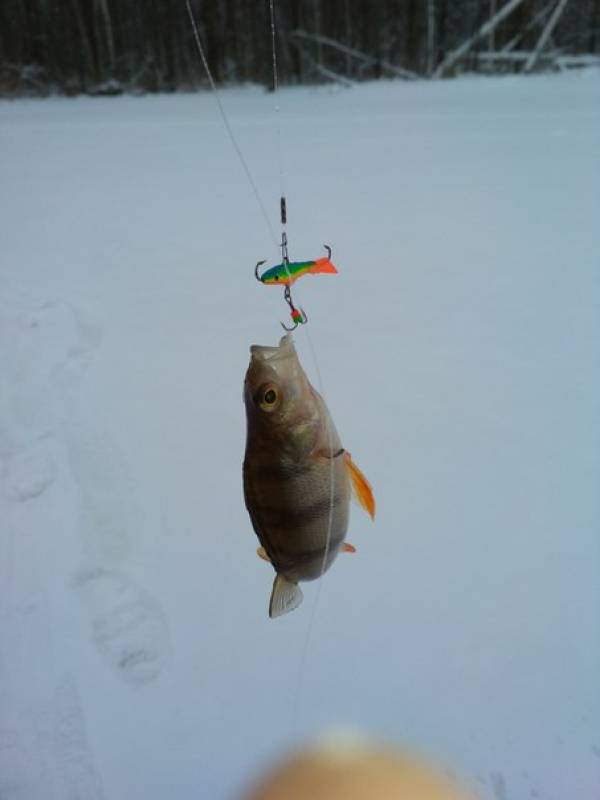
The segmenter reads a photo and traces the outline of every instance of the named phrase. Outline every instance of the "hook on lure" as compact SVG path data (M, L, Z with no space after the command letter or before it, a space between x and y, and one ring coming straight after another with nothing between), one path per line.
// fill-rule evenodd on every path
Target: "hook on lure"
M338 271L331 261L331 249L328 245L324 245L327 252L327 257L314 260L298 262L289 262L287 255L287 240L284 233L282 240L282 247L283 259L282 263L270 268L259 274L259 269L266 261L259 261L255 266L255 276L258 281L266 285L284 285L284 299L290 308L293 326L289 327L282 323L282 327L289 332L293 331L301 324L305 324L308 319L303 309L297 309L294 305L291 294L291 287L295 281L306 274L312 274L325 273L336 274Z
M294 323L292 327L287 327L284 323L280 323L286 332L293 332L298 326L298 325L307 323L308 317L302 308L298 309L294 306L289 285L286 285L284 292L284 299L288 304L290 308L291 316L293 323Z

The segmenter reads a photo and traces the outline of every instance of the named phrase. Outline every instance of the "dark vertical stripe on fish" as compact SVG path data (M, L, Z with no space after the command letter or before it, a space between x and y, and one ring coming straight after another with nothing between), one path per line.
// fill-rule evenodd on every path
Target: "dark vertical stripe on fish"
M280 526L286 528L300 528L312 522L316 522L326 516L328 516L331 508L332 513L340 504L342 499L339 494L335 494L332 501L330 497L324 498L314 503L307 505L293 508L288 505L277 506L275 505L269 506L263 505L258 507L260 516L268 516L270 524Z

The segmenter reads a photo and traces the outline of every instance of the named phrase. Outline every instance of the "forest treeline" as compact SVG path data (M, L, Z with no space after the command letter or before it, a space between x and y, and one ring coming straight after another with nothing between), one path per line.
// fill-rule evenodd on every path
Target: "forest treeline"
M279 72L281 83L307 83L334 79L342 83L388 76L414 77L450 75L462 70L521 70L524 65L549 68L547 53L564 55L591 54L600 52L600 0L275 0ZM206 85L207 81L195 44L185 0L2 0L0 7L0 95L62 93L67 94L172 91ZM190 0L211 69L218 84L253 82L269 87L272 83L270 0ZM484 26L508 5L512 10L486 33ZM531 59L544 33L546 37L538 57ZM452 56L463 44L466 50L459 59Z

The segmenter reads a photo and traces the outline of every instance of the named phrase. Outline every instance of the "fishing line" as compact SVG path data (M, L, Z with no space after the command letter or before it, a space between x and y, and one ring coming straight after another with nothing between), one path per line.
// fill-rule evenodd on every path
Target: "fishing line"
M326 406L322 378L315 349L309 332L307 330L307 338L315 368L319 393L322 399L325 413L325 422L330 458L329 485L329 509L325 547L315 595L305 635L298 668L298 674L292 707L292 717L295 734L297 730L300 702L304 686L304 680L311 636L315 623L322 586L322 580L326 567L329 554L333 522L335 491L335 467L333 455L333 435L329 415ZM281 198L280 202L282 233L282 259L289 281L291 278L288 263L286 223L287 225L287 206L284 188L284 174L281 141L280 108L277 99L275 103L276 125L276 134ZM273 79L273 91L275 98L278 93L278 70L277 66L276 29L274 0L269 0L270 9Z
M329 553L333 521L335 486L335 465L333 455L333 436L328 412L325 413L325 422L330 455L329 485L330 489L329 498L329 512L326 539L326 543L315 595L300 657L296 687L292 708L292 718L294 726L294 733L297 733L297 728L299 713L299 707L304 687L304 677L308 658L309 646L316 619L316 614L319 603L325 570ZM322 378L314 346L310 334L307 329L306 335L315 369L319 391L325 405L325 395Z
M276 100L275 105L276 133L276 142L279 172L280 195L283 203L285 198L284 175L281 141L281 132L280 109L279 103ZM278 78L277 53L276 44L276 28L275 19L274 0L270 0L270 13L271 31L272 53L273 79L273 93L276 98L279 85ZM282 225L285 226L286 216L282 211Z
M233 132L226 113L221 101L220 95L210 69L201 40L197 24L191 6L190 0L185 0L187 9L191 24L194 37L211 89L231 142L238 157L252 189L269 231L274 243L277 245L277 239L265 206L241 149Z
M277 153L280 188L280 205L282 232L281 245L277 245L277 239L264 203L239 144L235 136L224 108L206 56L190 0L185 0L195 42L213 95L231 142L248 180L274 243L282 249L283 263L289 279L292 279L288 264L286 227L287 221L287 208L284 187L284 176L279 103L275 103ZM335 493L335 465L333 457L333 436L328 412L325 413L325 423L330 454L329 491L329 512L325 548L315 595L304 641L299 664L299 673L293 703L292 718L297 725L299 705L303 690L303 681L311 636L314 626L322 585L322 581L329 555L333 520ZM276 96L279 89L276 42L276 29L274 0L269 0L271 28L273 79L273 91ZM315 368L319 393L326 409L322 377L312 339L307 330L307 338Z

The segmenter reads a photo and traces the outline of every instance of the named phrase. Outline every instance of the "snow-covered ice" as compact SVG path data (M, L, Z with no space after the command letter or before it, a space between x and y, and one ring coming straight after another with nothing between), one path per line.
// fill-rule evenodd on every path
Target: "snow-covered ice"
M5 102L0 105L2 263L0 267L0 797L22 800L228 798L274 754L326 727L348 724L426 752L466 777L489 799L599 800L600 794L600 497L600 225L600 71L553 76L364 85L353 89L288 89L275 98L254 88L225 91L222 100L276 230L280 179L276 130L280 126L291 258L317 258L330 243L340 275L302 278L295 295L311 322L295 336L301 357L316 386L321 383L343 441L374 485L379 507L375 526L356 508L349 537L359 552L339 558L323 582L304 662L303 653L317 587L306 584L304 606L276 622L266 618L272 571L255 556L256 541L242 501L241 473L245 426L241 389L250 343L275 344L287 312L279 291L256 284L252 268L261 258L275 264L278 252L209 95Z

